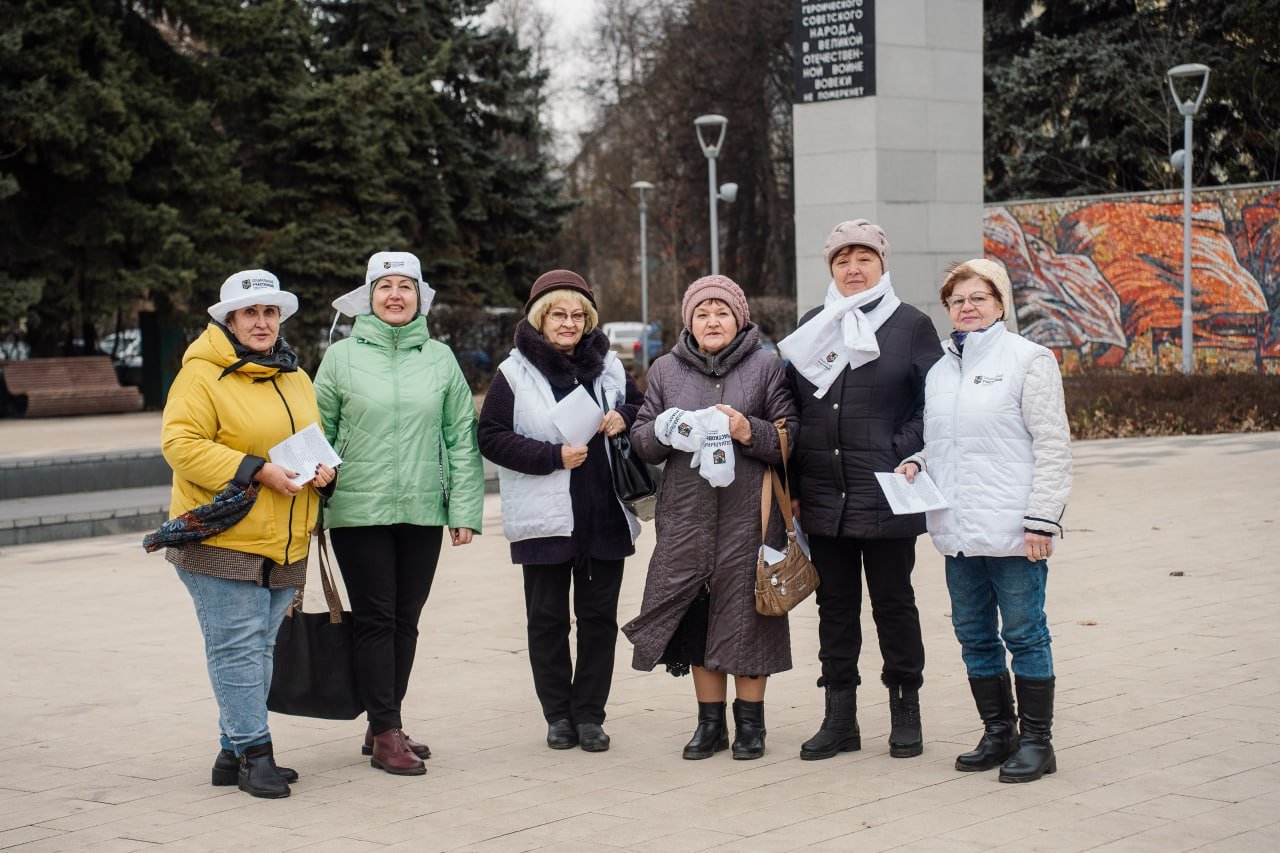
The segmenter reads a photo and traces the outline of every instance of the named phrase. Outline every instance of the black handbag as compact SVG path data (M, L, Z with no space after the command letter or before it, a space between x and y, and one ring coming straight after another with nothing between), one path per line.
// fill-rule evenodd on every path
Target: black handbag
M630 503L654 495L657 490L655 481L646 464L634 454L629 437L625 432L608 438L610 445L610 466L615 491L619 499L625 503Z
M662 468L645 463L635 454L631 446L629 435L623 433L608 438L610 469L615 491L619 499L639 520L648 521L654 518L656 511L657 492L662 478Z
M318 548L321 580L328 609L324 612L308 613L301 610L300 601L296 601L284 618L278 633L275 647L272 682L268 698L268 709L273 712L296 716L341 720L356 719L365 709L357 686L351 613L342 609L342 602L334 585L326 556L327 542L322 531Z

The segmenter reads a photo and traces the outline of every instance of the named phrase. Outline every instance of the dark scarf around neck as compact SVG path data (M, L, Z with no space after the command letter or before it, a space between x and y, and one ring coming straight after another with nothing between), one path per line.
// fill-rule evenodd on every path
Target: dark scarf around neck
M278 334L277 341L268 353L259 353L243 345L225 325L214 322L230 341L238 360L223 370L219 379L231 374L246 364L250 363L269 368L274 368L280 373L290 373L298 370L298 358L296 353L287 342L282 331Z
M699 347L691 331L687 328L682 331L676 346L673 350L676 356L704 374L711 376L724 376L739 362L760 346L758 328L752 323L748 323L729 344L714 354L705 353Z
M589 385L603 373L605 359L610 349L608 337L598 329L584 335L572 354L566 354L556 349L526 320L520 320L515 331L515 344L520 353L541 372L553 388L562 389L571 388L576 384Z

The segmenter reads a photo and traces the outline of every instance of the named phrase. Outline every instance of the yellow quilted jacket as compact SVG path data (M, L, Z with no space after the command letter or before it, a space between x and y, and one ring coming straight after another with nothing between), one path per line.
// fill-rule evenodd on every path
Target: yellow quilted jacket
M185 351L182 367L171 388L163 415L162 452L174 472L170 517L211 502L234 478L246 454L267 459L269 449L295 432L320 420L311 380L302 370L282 374L276 369L247 363L224 377L221 373L238 360L230 341L219 327L212 324ZM282 565L304 559L309 549L309 532L316 522L320 497L308 486L291 499L263 487L250 513L230 529L203 542L207 545L264 556Z

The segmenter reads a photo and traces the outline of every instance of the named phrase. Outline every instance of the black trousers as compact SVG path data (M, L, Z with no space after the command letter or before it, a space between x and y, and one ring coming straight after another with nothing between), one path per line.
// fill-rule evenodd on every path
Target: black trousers
M551 565L523 565L530 660L536 693L548 722L568 718L575 723L603 723L612 679L618 630L617 611L624 560L593 560L583 557L575 561ZM569 639L570 621L569 598L571 584L573 589L573 606L577 629L577 666L571 660Z
M328 531L348 594L353 618L353 634L358 684L372 730L376 735L389 729L402 727L401 705L408 686L418 639L418 621L435 576L442 540L442 528L403 524L336 528Z
M924 654L920 622L910 575L914 567L916 538L869 539L811 536L812 558L821 580L815 595L819 610L820 659L823 673L818 686L849 687L861 684L858 662L862 646L861 614L862 574L864 570L883 661L882 680L885 685L918 688L922 682Z

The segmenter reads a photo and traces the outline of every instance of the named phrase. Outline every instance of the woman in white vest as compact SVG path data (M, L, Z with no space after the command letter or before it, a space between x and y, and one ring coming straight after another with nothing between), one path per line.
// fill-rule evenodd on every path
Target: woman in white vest
M1057 770L1051 739L1055 679L1044 605L1049 557L1062 530L1061 522L1072 481L1070 438L1060 371L1051 351L1006 329L1004 321L1014 316L1011 284L1003 266L991 260L973 259L950 270L940 294L954 326L943 357L927 375L923 449L895 469L912 481L919 470L927 470L949 503L948 508L927 513L927 525L935 545L945 556L953 624L985 734L975 749L956 758L957 771L980 771L1000 766L1000 782L1029 782ZM1005 653L1011 656L1017 696L1016 716Z
M501 364L485 398L479 425L479 447L484 456L499 466L504 533L511 544L512 563L523 565L530 661L536 690L548 726L547 745L554 750L581 746L587 752L607 751L611 740L602 727L612 677L617 630L617 607L625 557L632 555L640 524L615 496L605 438L628 430L643 399L600 330L593 291L581 277L570 270L554 270L541 275L534 284L509 357ZM570 442L556 424L552 409L572 394L582 394L580 403L600 408L597 432L584 443ZM569 641L571 585L577 628L577 667L572 664Z

